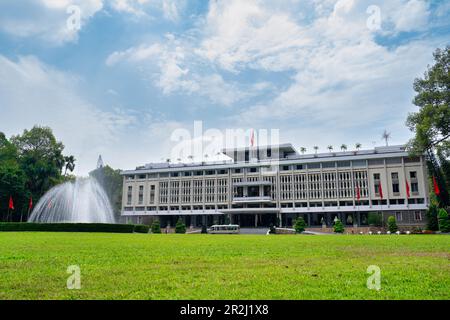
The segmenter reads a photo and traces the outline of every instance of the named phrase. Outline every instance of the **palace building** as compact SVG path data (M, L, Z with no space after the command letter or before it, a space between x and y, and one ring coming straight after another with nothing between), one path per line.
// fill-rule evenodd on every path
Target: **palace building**
M122 216L140 223L149 223L154 219L159 219L162 226L173 226L180 217L185 220L186 225L196 227L215 224L238 224L242 227L266 227L272 224L284 227L292 227L293 220L302 215L309 227L331 226L336 217L349 226L367 226L369 212L381 212L385 221L389 215L395 215L398 226L425 226L425 210L429 202L426 165L424 156L411 158L402 146L377 147L371 150L365 150L311 154L299 154L290 143L273 146L226 149L222 151L230 160L198 163L155 163L122 172L124 178Z

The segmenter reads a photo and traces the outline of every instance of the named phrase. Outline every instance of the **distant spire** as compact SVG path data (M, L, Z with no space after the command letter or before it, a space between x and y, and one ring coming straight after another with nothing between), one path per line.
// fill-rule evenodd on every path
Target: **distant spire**
M103 162L102 157L100 154L97 162L97 169L102 168L104 167L104 163Z

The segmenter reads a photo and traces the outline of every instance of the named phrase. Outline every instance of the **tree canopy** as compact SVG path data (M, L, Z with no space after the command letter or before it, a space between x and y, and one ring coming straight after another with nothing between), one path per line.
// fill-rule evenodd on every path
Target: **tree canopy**
M409 114L406 124L415 134L414 138L409 141L409 149L416 154L420 154L431 149L442 149L450 152L450 45L443 49L437 49L433 54L435 62L433 66L429 66L423 77L415 79L414 84L414 89L417 93L413 100L414 104L419 107L419 111Z

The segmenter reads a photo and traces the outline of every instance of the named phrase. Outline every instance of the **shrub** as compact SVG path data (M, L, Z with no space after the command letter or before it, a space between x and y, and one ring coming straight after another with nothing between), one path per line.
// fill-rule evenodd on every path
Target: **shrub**
M183 234L186 233L186 226L183 222L181 218L177 221L175 229L176 234L177 233Z
M207 226L206 225L202 225L201 232L203 234L207 234Z
M368 215L368 224L372 226L381 227L382 225L382 217L380 213L374 212L370 212Z
M276 229L274 225L273 224L272 222L269 227L269 233L272 234L276 234Z
M155 222L154 220L151 226L151 232L155 234L159 234L161 233L160 222L159 220L155 220Z
M134 225L134 232L137 233L148 233L150 228L148 227L150 226L144 225Z
M337 233L343 233L344 231L344 227L341 221L339 220L341 219L337 219L335 222L334 227L334 232Z
M397 228L396 220L394 216L389 216L387 223L388 225L388 230L392 233L396 233L394 232L398 231L398 226Z
M441 208L438 213L438 217L439 229L440 231L445 233L450 232L450 226L449 217L447 212L445 209Z
M1 222L0 225L0 231L35 231L58 232L96 232L119 233L133 233L135 225L129 224L114 224L92 223L18 223L20 222L15 223Z
M438 217L438 209L436 205L437 204L431 203L433 204L430 204L429 208L426 213L427 221L427 230L437 231L439 230Z
M294 228L296 232L297 233L301 233L305 231L306 224L303 217L299 217L295 222L294 224Z

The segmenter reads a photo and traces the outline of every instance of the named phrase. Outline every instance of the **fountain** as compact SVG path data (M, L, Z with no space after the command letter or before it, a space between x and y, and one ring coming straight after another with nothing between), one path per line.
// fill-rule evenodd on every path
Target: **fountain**
M104 190L94 177L88 178L78 178L73 182L68 182L55 186L50 190L40 199L29 218L27 222L47 223L115 223L113 211L108 198Z

